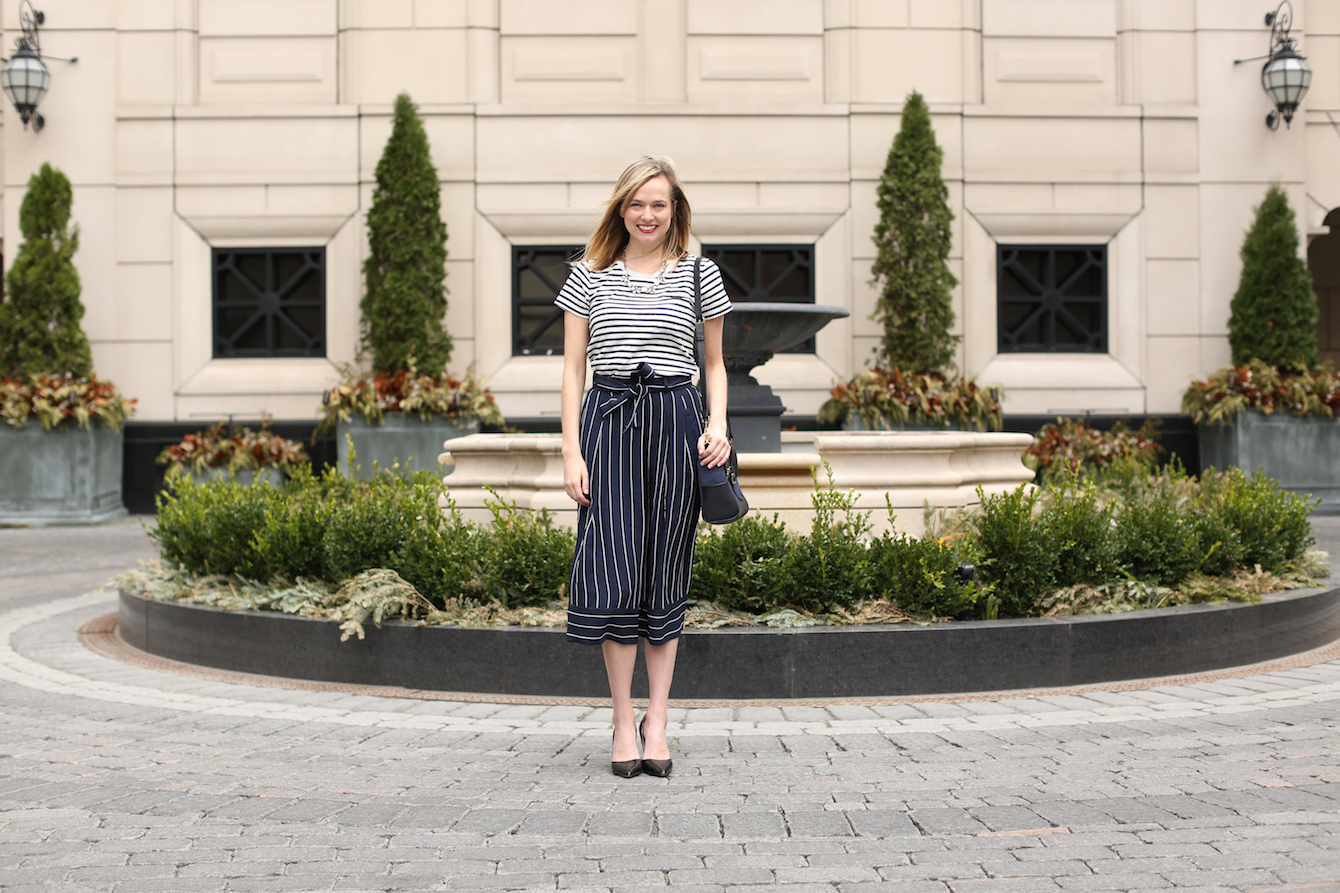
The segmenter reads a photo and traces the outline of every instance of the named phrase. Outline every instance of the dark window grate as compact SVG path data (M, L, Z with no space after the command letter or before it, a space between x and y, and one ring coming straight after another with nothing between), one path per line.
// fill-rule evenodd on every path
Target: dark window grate
M260 357L324 357L326 353L325 324L325 248L249 248L245 249L213 249L213 357L218 358Z
M815 303L814 245L705 245L702 254L715 262L721 271L727 292L733 302L758 302ZM787 353L814 353L816 341L812 338L782 352Z
M563 352L563 311L554 305L554 300L564 284L570 271L569 261L583 252L583 246L512 246L513 356L546 355L561 356Z
M1107 246L1057 246L1001 245L997 247L998 303L998 352L1005 353L1045 352L1106 353L1108 349L1107 301Z

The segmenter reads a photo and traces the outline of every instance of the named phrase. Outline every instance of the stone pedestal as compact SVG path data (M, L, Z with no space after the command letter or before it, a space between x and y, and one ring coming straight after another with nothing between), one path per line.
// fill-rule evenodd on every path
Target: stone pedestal
M0 423L0 524L34 526L97 524L127 514L121 498L123 451L122 432L94 424L89 430L67 423L45 433L36 421L31 421L23 429Z

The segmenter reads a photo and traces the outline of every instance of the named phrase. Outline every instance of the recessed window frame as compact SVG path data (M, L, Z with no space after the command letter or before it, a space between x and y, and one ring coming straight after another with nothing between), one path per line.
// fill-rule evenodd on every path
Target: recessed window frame
M511 288L512 356L563 356L562 324L563 311L552 304L566 281L566 276L559 282L535 264L538 255L551 259L559 258L566 264L585 250L583 245L548 244L544 245L511 245ZM522 297L522 275L529 270L554 294L545 297ZM553 309L539 326L526 326L527 320L523 315L522 308L547 306ZM556 345L552 342L547 346L536 346L544 336L551 334L556 326L559 334Z
M216 359L261 358L323 358L327 356L327 259L325 246L286 247L211 247L211 290L212 356ZM238 265L243 256L264 257L266 282L258 283ZM238 277L255 296L254 301L226 297L229 276ZM302 257L302 266L280 283L277 269L279 257ZM239 347L237 342L257 325L264 326L264 346ZM315 290L321 297L294 299L292 293L307 281L308 276L316 277ZM315 319L306 327L285 311L316 309ZM233 311L251 309L252 315L242 324L231 323L228 317ZM303 343L298 346L283 346L285 338L298 337Z
M725 287L732 303L765 302L816 304L817 280L815 262L815 245L811 243L772 243L758 242L732 244L704 243L701 250L702 256L712 260L720 269ZM763 255L789 254L785 268L768 276L768 265ZM814 354L816 350L816 339L812 337L803 342L779 352L790 354ZM797 270L803 271L807 287L798 291L780 291ZM748 271L735 262L740 254L753 254ZM738 256L728 260L727 255Z
M997 279L997 349L999 354L1108 354L1110 347L1110 316L1111 270L1108 247L1104 244L1002 244L996 247ZM1057 282L1057 255L1061 252L1081 252L1084 256L1082 263ZM1066 293L1096 266L1099 270L1097 293ZM1019 263L1022 251L1041 254L1040 277L1035 277ZM1024 296L1007 294L1007 277L1034 288L1037 294ZM1073 313L1080 308L1097 306L1097 324L1091 326ZM1007 329L1018 305L1036 305ZM1022 334L1035 325L1040 326L1040 336L1035 340L1021 341ZM1066 327L1072 338L1057 338L1058 325Z

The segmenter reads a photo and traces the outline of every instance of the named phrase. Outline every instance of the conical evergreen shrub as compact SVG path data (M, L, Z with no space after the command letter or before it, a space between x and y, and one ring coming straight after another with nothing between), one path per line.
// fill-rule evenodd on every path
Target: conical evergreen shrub
M441 217L439 181L431 160L427 136L414 104L406 93L396 98L393 130L376 169L376 184L368 217L370 255L364 263L365 293L361 303L364 348L370 353L374 373L396 373L407 369L412 358L419 371L434 376L442 374L451 355L452 341L442 324L447 308L445 272L447 229Z
M1259 360L1273 366L1305 365L1310 368L1318 364L1317 328L1319 311L1310 273L1305 262L1298 253L1300 243L1294 213L1280 184L1272 184L1255 213L1255 221L1245 237L1240 253L1243 263L1239 286L1230 305L1229 336L1233 365L1242 366L1251 360Z
M957 281L947 265L952 239L948 191L940 175L943 153L936 140L927 105L920 93L913 91L906 99L900 129L890 149L877 192L880 218L872 237L879 253L872 267L873 283L882 287L873 317L885 328L878 359L883 367L921 374L941 374L952 365L959 337L949 334L955 320L950 294Z
M91 350L80 323L85 310L80 300L81 283L72 259L78 247L78 228L69 226L73 196L71 183L63 173L46 163L31 177L18 216L24 240L6 277L5 293L0 303L0 378L17 379L39 374L64 375L87 378L92 375Z

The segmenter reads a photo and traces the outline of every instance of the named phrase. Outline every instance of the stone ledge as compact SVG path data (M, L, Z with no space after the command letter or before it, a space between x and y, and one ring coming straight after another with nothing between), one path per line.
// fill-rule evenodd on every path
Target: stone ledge
M1340 588L1272 594L1256 605L1195 605L1111 615L941 624L795 629L736 628L684 632L673 693L679 699L814 698L920 695L1050 688L1195 673L1262 662L1320 647L1340 639ZM513 627L491 628L420 627L398 621L367 630L366 640L340 643L338 622L264 612L230 612L208 607L156 601L121 592L118 633L127 645L165 658L233 671L348 684L381 685L424 690L597 698L609 695L599 651L568 643L563 630ZM646 697L646 677L640 663L633 694Z

